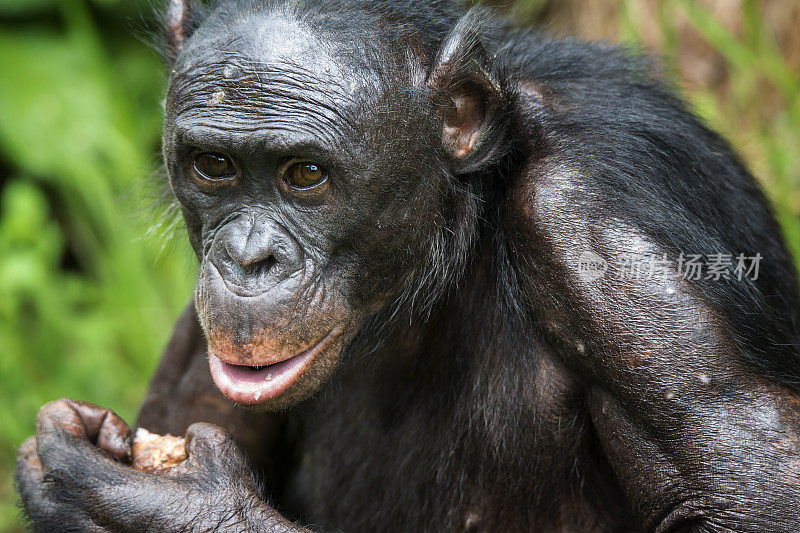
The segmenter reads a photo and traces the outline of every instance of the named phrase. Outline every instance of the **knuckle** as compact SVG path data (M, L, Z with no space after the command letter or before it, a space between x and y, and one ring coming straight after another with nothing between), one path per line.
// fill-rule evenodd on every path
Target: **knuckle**
M196 458L206 460L214 460L223 455L227 456L236 449L233 439L226 430L216 425L205 423L198 423L192 425L187 432L187 436L189 444L188 449L190 455Z
M30 436L20 445L18 449L17 456L20 459L27 459L31 454L35 454L37 449L36 436Z
M188 429L193 442L205 441L211 444L219 444L224 443L227 438L227 433L221 427L208 423L195 423Z
M35 437L30 437L25 440L19 448L16 457L16 471L19 473L24 473L37 471L41 469L41 464L38 455L37 445Z
M40 408L37 417L39 419L50 416L55 415L57 416L72 410L71 406L68 398L62 398L45 404Z

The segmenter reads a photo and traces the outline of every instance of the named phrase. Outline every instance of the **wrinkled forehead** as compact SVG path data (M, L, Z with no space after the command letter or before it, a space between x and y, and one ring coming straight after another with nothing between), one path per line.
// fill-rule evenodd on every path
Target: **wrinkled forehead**
M338 129L352 120L352 115L359 106L359 95L368 81L362 72L356 72L339 59L333 46L301 21L286 17L257 14L226 21L204 24L190 40L175 66L168 94L168 115L175 120L213 119L216 112L234 127L240 121L256 128L254 121L269 123L292 120L295 128Z

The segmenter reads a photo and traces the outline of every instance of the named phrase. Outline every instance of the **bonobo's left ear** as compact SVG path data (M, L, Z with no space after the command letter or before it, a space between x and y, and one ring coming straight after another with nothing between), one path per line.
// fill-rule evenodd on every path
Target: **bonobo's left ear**
M502 154L507 127L505 121L508 98L505 79L493 61L489 59L481 40L482 28L481 20L489 18L485 9L473 8L458 23L440 48L426 82L433 90L443 116L443 141L445 149L452 157L455 170L459 173L474 172L485 168Z

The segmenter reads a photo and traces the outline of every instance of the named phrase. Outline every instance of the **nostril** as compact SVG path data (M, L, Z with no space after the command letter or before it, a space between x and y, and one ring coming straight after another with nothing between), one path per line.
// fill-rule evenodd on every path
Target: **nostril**
M277 259L271 255L263 259L251 262L241 266L244 271L248 276L257 277L265 275L269 273L277 263Z
M211 261L228 290L235 294L242 296L259 296L283 280L283 270L279 266L279 261L273 254L262 259L240 262L231 257L219 257L217 261Z
M229 260L227 261L230 274L234 275L242 280L248 279L255 280L265 277L274 269L278 262L274 255L270 255L262 259L252 259L242 260L233 256L229 256Z

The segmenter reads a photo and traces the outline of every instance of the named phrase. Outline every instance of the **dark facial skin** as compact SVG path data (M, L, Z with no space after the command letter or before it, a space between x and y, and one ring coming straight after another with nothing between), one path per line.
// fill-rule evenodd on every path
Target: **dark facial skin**
M161 433L187 434L188 461L168 473L146 474L129 468L131 428L109 410L67 399L44 406L34 435L20 447L16 486L33 528L43 531L308 531L298 524L339 531L800 531L800 303L796 272L764 197L728 145L696 120L641 61L607 45L559 41L511 29L485 12L430 2L282 1L268 7L249 0L230 0L211 10L172 0L167 22L171 74L165 112L164 157L202 271L197 288L157 371L136 425ZM679 254L762 254L759 279L682 279L675 270ZM617 266L633 253L672 258L663 276L586 275L578 268L586 252Z
M259 39L233 39L243 28L235 26L216 41L202 38L200 48L177 66L169 92L164 147L172 184L182 206L202 269L195 296L199 316L209 342L213 376L223 392L238 403L285 406L307 396L329 377L357 322L339 284L331 284L329 254L337 236L326 230L339 216L340 192L333 182L345 181L338 169L351 167L344 158L350 146L336 152L339 128L347 126L347 88L323 82L324 70L339 69L332 59L324 59L311 70L296 64L313 51L311 36L297 25L280 19L255 22L260 28ZM324 168L322 182L305 187L295 186L287 169L306 161ZM233 173L220 180L211 179L197 169L198 154L220 154ZM247 371L247 366L271 365L297 357L303 360L267 379L273 370ZM222 43L233 40L239 44L232 50L219 47ZM245 65L265 65L255 73ZM311 110L328 109L326 116Z
M415 213L435 213L437 191L419 179L409 161L382 158L381 149L394 142L394 134L420 135L414 131L436 126L421 106L407 106L414 112L391 116L371 138L360 134L371 120L364 103L389 98L364 72L356 72L319 45L319 36L298 22L277 17L255 16L226 27L226 32L200 30L175 66L167 98L164 150L173 190L181 204L202 269L194 300L209 344L212 376L224 394L234 401L273 410L287 407L315 392L331 376L343 348L360 328L367 314L384 305L399 289L397 250L406 250L405 258L411 265L421 263L420 235L429 235L431 220ZM367 291L370 281L379 285ZM376 280L376 270L386 278Z

